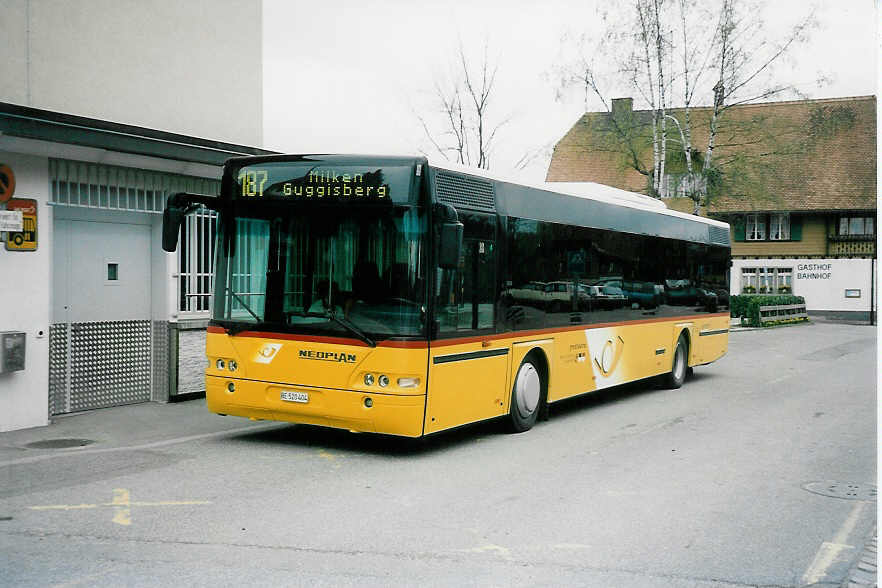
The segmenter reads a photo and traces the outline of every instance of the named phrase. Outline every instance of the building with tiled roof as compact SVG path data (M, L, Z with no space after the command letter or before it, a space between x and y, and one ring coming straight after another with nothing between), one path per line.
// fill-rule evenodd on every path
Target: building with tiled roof
M789 292L805 296L810 312L871 319L876 248L876 97L857 97L748 104L728 108L719 122L711 175L698 182L701 204L700 213L729 222L733 230L731 293L756 292L776 293ZM612 112L585 113L555 146L546 181L591 181L649 194L652 182L651 110L632 110L632 98L613 100ZM692 212L695 204L683 195L687 175L678 126L670 119L667 125L668 148L667 172L658 192L670 208ZM694 171L701 169L707 146L711 107L690 108ZM675 108L667 112L682 123L685 111Z

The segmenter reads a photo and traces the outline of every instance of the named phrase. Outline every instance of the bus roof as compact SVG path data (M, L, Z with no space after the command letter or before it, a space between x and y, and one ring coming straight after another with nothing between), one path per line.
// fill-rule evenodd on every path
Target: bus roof
M520 186L622 206L639 209L715 226L728 230L729 226L727 223L708 218L669 209L662 200L634 192L592 182L534 182L481 169L457 164L446 161L439 161L430 159L428 164L432 167Z

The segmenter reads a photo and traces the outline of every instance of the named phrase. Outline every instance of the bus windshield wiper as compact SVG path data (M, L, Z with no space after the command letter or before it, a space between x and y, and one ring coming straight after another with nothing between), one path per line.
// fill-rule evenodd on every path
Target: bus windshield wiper
M262 320L248 305L241 297L230 288L226 287L226 291L230 293L254 318L259 324Z
M328 312L298 312L292 313L298 316L322 318L329 319L340 325L366 343L371 347L376 347L376 342L360 328L349 320L342 316L340 316L333 310Z

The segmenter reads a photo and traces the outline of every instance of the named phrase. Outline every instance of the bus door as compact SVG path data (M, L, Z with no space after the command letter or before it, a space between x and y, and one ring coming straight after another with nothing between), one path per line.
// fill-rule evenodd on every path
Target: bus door
M429 433L503 414L503 410L507 406L506 391L510 352L507 343L493 339L497 296L496 287L497 256L495 215L459 211L459 219L464 225L463 247L459 267L454 270L436 270L435 297L436 338L430 343L429 378L425 431Z

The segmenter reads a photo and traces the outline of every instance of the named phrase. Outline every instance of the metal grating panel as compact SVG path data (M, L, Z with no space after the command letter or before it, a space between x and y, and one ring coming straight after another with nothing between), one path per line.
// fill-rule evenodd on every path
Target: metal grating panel
M153 384L152 389L152 400L161 401L169 400L169 384L168 380L169 358L169 327L167 321L153 321L152 326L152 340L153 344L152 349L153 360L152 369Z
M127 321L76 323L71 324L71 355L70 412L150 401L151 321L146 320Z
M435 189L438 201L452 205L456 208L460 208L490 212L496 211L493 183L485 180L468 176L459 175L439 170L435 172Z
M68 326L65 322L49 326L49 417L67 412L68 335Z
M708 225L708 239L711 244L728 245L730 244L729 230L724 228L712 225Z

